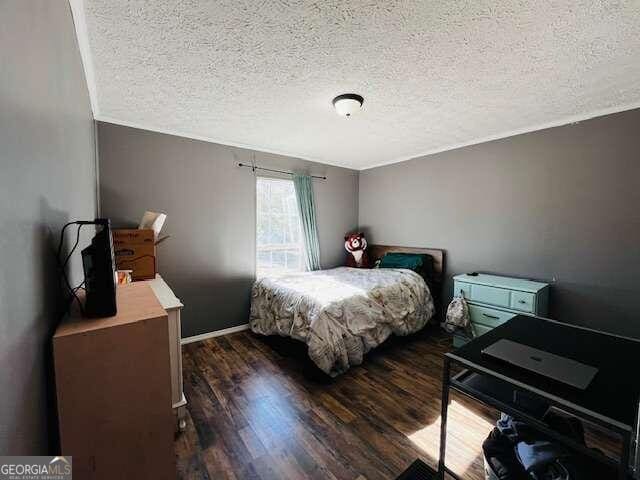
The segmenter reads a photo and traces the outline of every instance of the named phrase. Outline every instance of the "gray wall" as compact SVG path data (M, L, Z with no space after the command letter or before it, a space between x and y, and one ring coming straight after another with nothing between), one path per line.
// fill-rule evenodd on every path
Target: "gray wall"
M158 269L185 305L183 312L183 337L248 323L250 290L255 274L255 178L249 169L237 167L238 162L250 163L252 151L99 122L100 183L102 215L110 217L116 226L135 226L146 209L165 212L168 216L163 232L172 237L158 246ZM356 171L303 161L294 158L255 152L257 164L274 168L329 176L327 181L314 181L322 265L329 267L344 263L343 235L357 226L358 176Z
M0 181L0 455L14 454L31 455L44 454L55 447L48 444L48 435L56 431L47 428L47 412L54 404L48 400L46 374L49 363L47 355L52 331L56 324L62 301L53 253L61 226L70 219L94 217L96 212L94 127L88 94L68 2L46 0L25 2L16 0L0 2ZM76 260L71 271L74 282L81 277L80 264Z
M401 163L360 172L359 225L370 233L371 242L402 245L439 247L447 250L448 274L479 271L557 281L552 290L551 315L557 319L633 336L640 337L640 109L562 127L545 130L419 158ZM451 294L451 281L446 284L446 294Z

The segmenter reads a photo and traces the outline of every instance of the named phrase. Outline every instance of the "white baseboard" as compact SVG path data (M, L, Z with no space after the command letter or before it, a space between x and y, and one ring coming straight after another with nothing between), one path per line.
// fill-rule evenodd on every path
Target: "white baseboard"
M249 329L249 323L245 324L228 328L205 333L193 336L187 337L181 339L181 343L182 345L200 341L210 338L226 335L237 332Z

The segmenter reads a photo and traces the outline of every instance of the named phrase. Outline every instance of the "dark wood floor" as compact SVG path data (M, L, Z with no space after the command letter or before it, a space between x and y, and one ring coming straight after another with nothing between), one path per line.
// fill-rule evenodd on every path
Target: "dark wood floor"
M434 329L406 338L394 338L369 354L363 364L332 380L320 374L306 357L303 346L284 339L262 338L247 331L187 345L184 349L184 379L188 408L187 429L176 440L179 477L183 479L359 479L393 479L418 457L435 467L438 450L442 356L450 347L450 339ZM451 408L448 465L468 479L483 479L480 445L495 421L496 413L454 396Z
M450 349L451 340L435 328L406 338L393 338L369 354L363 364L333 380L321 375L306 357L304 345L284 339L259 337L247 331L186 345L183 352L185 393L188 400L187 429L176 439L176 452L180 479L319 479L356 480L393 479L418 457L434 467L438 456L442 359L443 353ZM480 445L493 426L498 414L453 393L449 417L447 465L464 478L480 480L484 478Z

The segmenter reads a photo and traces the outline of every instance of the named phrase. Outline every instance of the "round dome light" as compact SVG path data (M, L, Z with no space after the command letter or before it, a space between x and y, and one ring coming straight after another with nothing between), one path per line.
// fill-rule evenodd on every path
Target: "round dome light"
M364 101L363 97L357 94L349 93L347 94L341 94L334 98L332 102L337 113L342 116L349 117L360 110Z

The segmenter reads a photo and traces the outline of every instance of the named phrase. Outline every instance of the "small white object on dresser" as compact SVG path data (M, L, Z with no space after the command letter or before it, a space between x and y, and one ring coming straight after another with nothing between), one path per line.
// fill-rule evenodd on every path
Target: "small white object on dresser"
M156 273L156 279L146 281L151 287L160 303L167 313L168 317L170 350L172 403L177 419L177 425L179 430L183 430L186 426L185 417L185 411L187 402L183 392L182 360L181 347L181 320L180 316L183 305L160 275Z

